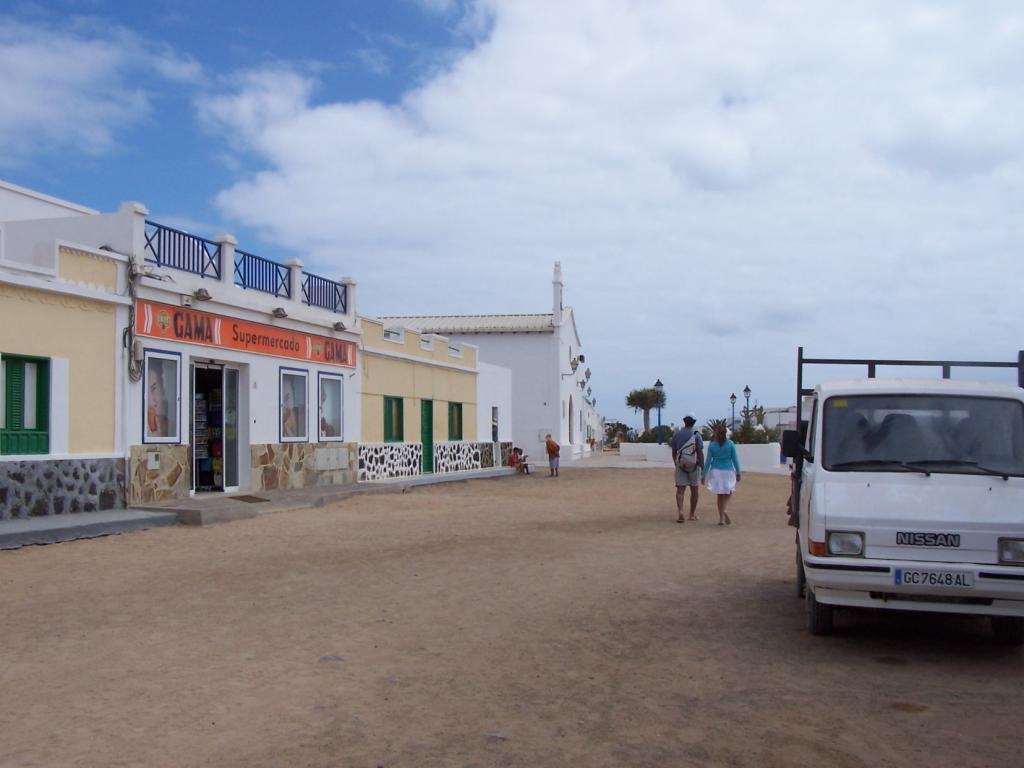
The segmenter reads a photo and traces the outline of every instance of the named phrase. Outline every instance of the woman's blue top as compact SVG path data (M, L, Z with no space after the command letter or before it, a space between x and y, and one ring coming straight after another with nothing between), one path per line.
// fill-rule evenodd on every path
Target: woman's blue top
M733 442L727 439L724 444L720 444L716 441L708 441L705 446L706 458L703 473L706 478L712 469L725 470L734 470L738 476L741 470L735 446Z

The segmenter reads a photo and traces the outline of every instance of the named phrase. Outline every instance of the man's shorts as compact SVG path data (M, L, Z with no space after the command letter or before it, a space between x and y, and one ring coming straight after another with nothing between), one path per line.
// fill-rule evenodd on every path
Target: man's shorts
M675 470L675 485L678 487L693 486L699 486L701 482L702 472L702 468L698 466L689 472L684 471L677 466Z
M549 469L559 469L559 457L549 457Z

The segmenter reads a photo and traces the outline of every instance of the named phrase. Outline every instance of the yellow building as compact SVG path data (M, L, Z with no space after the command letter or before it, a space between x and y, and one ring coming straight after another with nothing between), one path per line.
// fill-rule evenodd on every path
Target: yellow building
M0 218L21 206L31 206L32 219L2 221L0 229L0 479L0 519L113 509L125 506L125 470L121 411L123 406L123 362L119 332L127 323L130 304L126 289L127 259L119 254L74 243L74 227L89 211L6 184L0 190Z
M477 348L469 344L456 344L441 336L425 334L362 316L361 433L359 456L359 480L368 480L417 475L423 473L461 471L502 465L500 444L478 441Z

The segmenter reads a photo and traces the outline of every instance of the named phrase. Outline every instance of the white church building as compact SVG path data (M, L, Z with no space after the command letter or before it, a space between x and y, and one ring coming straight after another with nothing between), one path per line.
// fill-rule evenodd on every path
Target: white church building
M543 465L545 437L549 432L562 447L561 456L564 461L588 455L596 444L603 440L603 420L598 415L588 389L589 371L572 308L563 303L564 286L560 262L555 263L553 279L552 311L548 313L524 314L411 316L381 318L386 325L442 335L454 341L477 345L481 362L502 366L511 370L512 420L512 441L529 455L532 461Z

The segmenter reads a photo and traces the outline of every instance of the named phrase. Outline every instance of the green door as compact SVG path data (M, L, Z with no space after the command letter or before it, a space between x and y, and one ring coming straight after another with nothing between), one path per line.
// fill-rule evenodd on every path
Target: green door
M433 404L432 400L421 400L421 439L423 447L423 473L432 473L433 469Z

